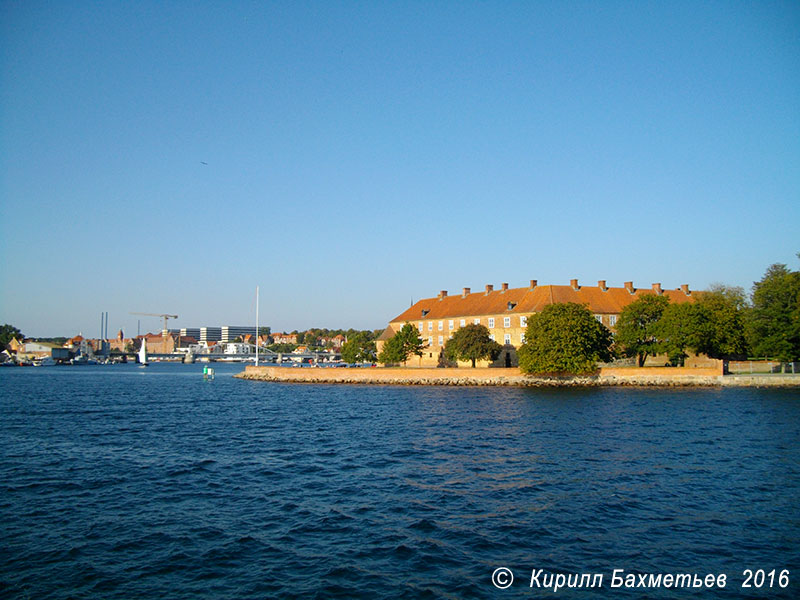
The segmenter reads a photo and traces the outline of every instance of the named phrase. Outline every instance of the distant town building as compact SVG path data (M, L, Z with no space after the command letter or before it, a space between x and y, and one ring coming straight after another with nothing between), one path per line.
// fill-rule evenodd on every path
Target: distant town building
M255 326L221 326L221 341L226 342L233 342L238 338L250 334L255 334Z
M200 327L200 341L209 342L214 341L214 342L222 340L222 327Z
M486 326L493 340L503 346L503 351L493 366L517 366L516 349L523 343L528 318L550 304L571 302L587 306L598 321L613 331L622 309L642 296L649 295L667 296L672 303L693 302L696 298L685 284L674 290L664 290L659 282L646 289L636 289L630 281L619 287L608 287L605 280L599 280L596 286L580 286L577 279L572 279L569 285L539 285L535 279L526 287L510 289L505 282L498 291L490 284L481 292L472 292L470 288L463 288L462 293L450 296L445 289L435 297L420 300L392 320L376 342L379 353L384 343L407 323L414 325L427 346L421 358L412 357L408 362L425 366L437 366L440 362L444 345L457 329L473 323Z
M274 344L297 344L297 334L273 333L271 336Z
M200 328L183 328L178 331L170 330L174 333L179 333L181 337L191 337L197 340L201 340L201 332Z

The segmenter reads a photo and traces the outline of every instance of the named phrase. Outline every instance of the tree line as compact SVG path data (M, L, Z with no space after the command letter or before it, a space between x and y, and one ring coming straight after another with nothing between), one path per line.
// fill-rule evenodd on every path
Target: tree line
M705 292L698 292L695 302L671 303L667 296L645 295L625 307L617 320L615 334L601 324L585 306L572 303L549 305L540 312L529 317L524 342L517 351L521 371L534 374L561 373L583 374L594 371L598 362L605 362L621 356L634 357L642 367L649 356L665 355L672 365L682 365L690 352L720 359L770 358L789 363L800 359L800 272L790 270L785 264L774 264L768 268L762 279L754 284L749 299L742 288L718 285ZM468 325L457 330L442 350L445 361L471 361L473 368L478 360L495 360L503 347L490 339L489 329L481 325ZM406 323L400 331L386 342L378 360L386 364L405 363L411 355L421 356L426 347L414 325Z

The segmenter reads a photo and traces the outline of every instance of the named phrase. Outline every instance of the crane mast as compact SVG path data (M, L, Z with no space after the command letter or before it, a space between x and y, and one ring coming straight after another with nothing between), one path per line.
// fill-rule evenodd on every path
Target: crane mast
M165 314L146 313L140 312L131 312L130 314L134 315L151 316L163 318L164 324L162 332L162 336L166 337L168 334L168 321L170 318L177 319L179 315Z

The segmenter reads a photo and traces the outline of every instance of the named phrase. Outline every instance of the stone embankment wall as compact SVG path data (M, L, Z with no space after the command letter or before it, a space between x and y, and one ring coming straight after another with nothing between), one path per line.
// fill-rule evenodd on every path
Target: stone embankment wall
M299 383L405 385L449 385L532 386L609 386L622 385L645 386L722 386L726 385L747 386L800 386L800 377L760 376L723 376L720 368L602 368L598 374L589 376L535 377L522 374L518 368L324 368L307 368L247 366L237 377L250 380Z

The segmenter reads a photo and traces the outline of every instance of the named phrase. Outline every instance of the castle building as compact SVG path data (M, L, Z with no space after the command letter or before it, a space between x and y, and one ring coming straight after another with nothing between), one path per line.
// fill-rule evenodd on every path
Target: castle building
M667 296L671 303L693 302L696 298L685 284L674 290L663 290L660 283L654 283L650 288L636 289L631 282L625 282L623 287L608 287L605 280L599 280L596 286L580 286L577 279L572 279L569 285L538 285L537 280L531 280L528 286L510 289L504 282L498 290L488 284L482 292L472 292L470 288L463 288L461 294L449 295L444 289L435 297L420 300L392 320L377 341L378 353L382 348L383 344L407 323L414 324L426 346L422 358L410 357L408 365L437 366L440 362L444 345L457 329L468 324L479 324L487 327L493 340L503 346L503 351L492 366L517 366L516 350L524 341L528 318L550 304L570 302L585 305L604 326L614 331L617 319L625 306L646 295Z

